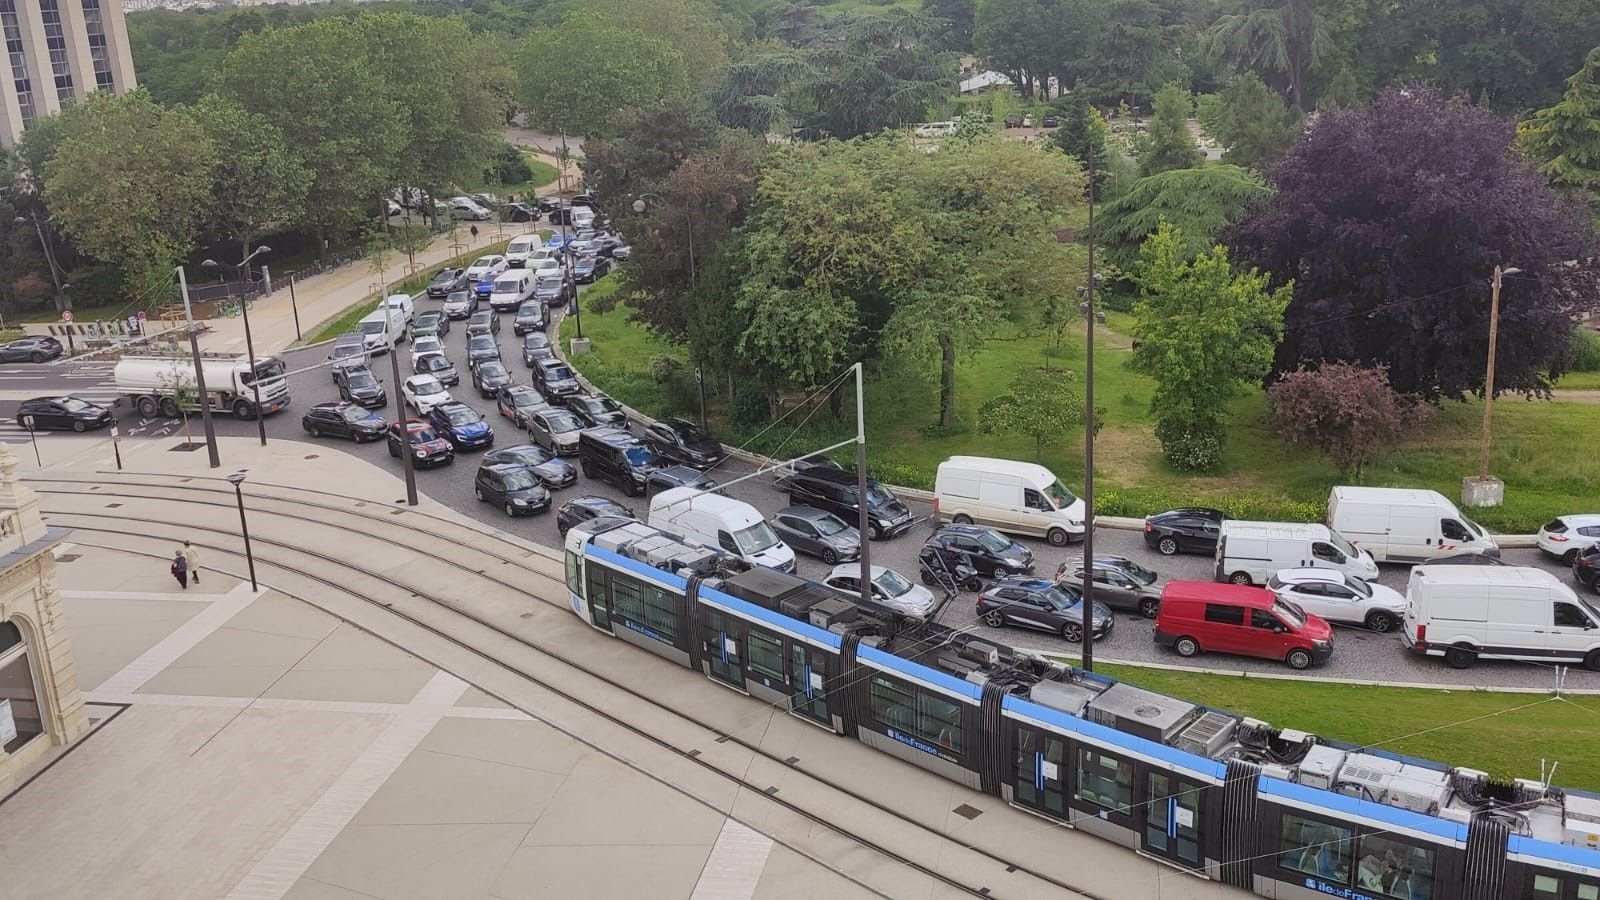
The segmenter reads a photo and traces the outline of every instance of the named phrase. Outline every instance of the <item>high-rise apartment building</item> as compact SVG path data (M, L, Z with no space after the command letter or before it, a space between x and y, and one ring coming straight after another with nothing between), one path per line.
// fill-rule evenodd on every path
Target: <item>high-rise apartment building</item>
M136 87L133 66L121 0L0 0L0 30L4 39L9 72L0 71L0 145L11 145L34 120L58 112L65 105L98 89L121 93Z

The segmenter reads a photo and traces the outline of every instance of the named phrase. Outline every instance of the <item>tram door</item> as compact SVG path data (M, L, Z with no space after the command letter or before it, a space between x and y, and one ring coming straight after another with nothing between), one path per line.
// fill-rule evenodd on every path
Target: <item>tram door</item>
M832 727L824 686L827 669L827 656L822 650L800 641L791 643L789 659L790 663L789 681L792 691L792 710L800 714Z
M714 678L744 689L744 666L740 642L737 636L729 631L730 618L718 610L707 608L706 627L706 655L709 665L709 672Z
M1202 809L1202 785L1162 773L1151 772L1148 777L1143 850L1194 870L1201 868L1199 833Z
M1067 817L1065 798L1065 740L1060 736L1018 723L1017 730L1014 803L1063 819Z
M609 633L613 631L609 616L609 596L607 570L591 562L587 567L589 575L587 592L590 605L591 620L595 626Z

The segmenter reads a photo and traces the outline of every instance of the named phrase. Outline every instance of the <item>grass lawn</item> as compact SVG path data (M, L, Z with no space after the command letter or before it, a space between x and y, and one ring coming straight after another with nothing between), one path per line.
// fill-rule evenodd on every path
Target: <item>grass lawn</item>
M1572 372L1561 377L1554 387L1558 390L1600 390L1600 372Z
M537 155L529 151L521 151L533 174L533 178L522 185L512 186L514 188L529 187L540 188L555 182L560 174L555 166L541 160Z
M1593 752L1594 736L1600 728L1600 697L1417 689L1351 685L1180 672L1132 666L1096 664L1096 670L1132 684L1206 705L1261 719L1281 728L1296 728L1333 739L1482 770L1496 776L1538 778L1541 759L1559 763L1556 784L1600 791L1600 756Z
M125 301L121 303L98 306L74 305L73 313L75 322L84 323L124 319L128 316L136 313L138 306L132 301ZM51 307L49 308L20 313L10 320L14 323L56 323L61 321L60 313Z
M897 8L912 11L922 8L920 0L827 0L827 2L818 4L816 8L829 13L856 12L874 13Z

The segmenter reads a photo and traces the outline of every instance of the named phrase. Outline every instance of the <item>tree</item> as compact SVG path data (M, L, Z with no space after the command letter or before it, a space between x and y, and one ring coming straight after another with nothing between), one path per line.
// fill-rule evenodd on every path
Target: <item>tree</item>
M722 129L703 105L685 99L670 99L661 103L621 110L614 117L608 134L585 141L582 168L586 179L605 198L631 198L645 191L656 190L670 173L693 155L713 146L720 138ZM626 216L628 200L616 211Z
M193 446L192 434L190 430L189 415L190 409L199 405L200 399L193 375L186 371L174 369L159 377L160 394L171 398L179 412L185 434L185 444Z
M1053 139L1056 145L1075 160L1087 171L1093 170L1092 199L1099 199L1111 169L1107 141L1111 131L1100 113L1090 105L1088 100L1074 94L1066 105Z
M1316 8L1316 0L1244 0L1238 13L1221 16L1205 33L1205 47L1214 57L1272 80L1295 107L1305 110L1308 85L1313 70L1333 49L1332 33L1326 19Z
M1172 34L1165 23L1163 9L1151 0L1111 0L1106 4L1095 2L1076 4L1075 13L1093 23L1087 29L1086 52L1080 59L1070 62L1080 88L1086 89L1098 102L1111 105L1121 102L1141 105L1170 80L1186 78L1188 74L1174 55ZM1073 42L1063 42L1064 48Z
M588 135L602 130L608 122L595 111L639 107L688 94L689 84L684 54L667 42L634 29L617 25L611 18L590 12L580 11L569 14L559 25L537 29L526 38L518 58L518 97L531 125L564 135Z
M931 17L943 20L947 25L944 30L944 44L946 49L964 52L972 51L977 0L922 0L921 8L924 13Z
M723 69L708 91L708 98L714 114L723 125L763 136L787 124L791 116L787 99L791 86L812 76L811 70L801 55L788 48L758 50L738 59Z
M1260 169L1282 157L1300 133L1299 117L1290 112L1282 100L1254 72L1248 72L1233 81L1220 95L1220 114L1212 136L1228 148L1223 156L1223 161L1239 166Z
M1035 445L1035 460L1042 460L1045 442L1062 438L1068 428L1083 425L1085 406L1083 394L1074 382L1074 373L1062 370L1038 369L1024 369L1015 376L1006 393L993 398L980 407L979 426L983 433L1014 433L1031 437Z
M1007 73L1024 99L1032 99L1036 87L1045 88L1053 55L1046 27L1046 12L1039 0L978 0L973 23L973 47L989 68Z
M1192 102L1188 92L1176 84L1169 84L1156 94L1153 117L1146 136L1139 147L1139 174L1143 177L1174 169L1195 168L1205 160L1188 126L1188 121L1192 111Z
M1269 197L1273 190L1255 172L1232 165L1211 165L1198 168L1172 170L1136 180L1126 192L1106 205L1098 230L1106 256L1125 272L1134 270L1144 240L1156 231L1162 220L1172 224L1175 232L1183 238L1185 255L1190 258L1209 249L1222 228L1242 215L1249 205Z
M1490 274L1496 265L1516 266L1522 273L1504 282L1499 325L1496 389L1533 394L1548 389L1547 374L1561 371L1566 344L1549 336L1567 334L1574 316L1596 296L1600 281L1592 264L1568 265L1594 257L1594 234L1579 211L1561 201L1543 180L1510 151L1514 127L1488 110L1422 87L1388 90L1368 109L1322 113L1320 120L1272 172L1277 192L1221 235L1242 261L1272 273L1280 283L1294 281L1294 298L1274 367L1280 374L1329 360L1386 366L1395 389L1434 400L1482 390L1489 326Z
M1220 461L1222 422L1229 401L1245 384L1262 379L1269 372L1274 348L1283 330L1283 314L1293 288L1268 289L1268 276L1253 271L1235 272L1222 245L1191 260L1186 256L1183 237L1169 224L1163 223L1144 244L1137 273L1139 297L1134 306L1136 347L1133 356L1133 366L1158 381L1151 405L1157 420L1156 434L1170 465L1183 470L1210 470Z
M1390 386L1386 366L1366 367L1347 363L1329 362L1318 368L1287 373L1267 390L1267 402L1274 432L1286 442L1325 454L1338 466L1341 476L1359 480L1365 465L1409 430L1414 431L1428 407L1409 401Z
M233 101L209 94L194 109L193 115L215 149L215 162L211 170L209 224L238 242L242 258L250 253L256 237L271 226L300 219L313 176L296 153L289 150L279 129L264 117L247 111Z
M583 8L595 12L619 27L637 30L676 49L680 53L688 84L696 88L703 87L729 63L729 36L722 23L720 12L704 0L584 0Z
M1556 189L1582 194L1590 202L1600 197L1600 47L1596 47L1588 56L1582 69L1568 79L1566 92L1558 103L1537 112L1518 127L1520 148L1538 163L1539 170Z
M800 117L812 133L845 140L922 120L928 106L944 97L956 77L955 55L934 49L937 30L933 19L898 9L874 15L833 17L832 40L810 56L814 76L801 88L806 105Z

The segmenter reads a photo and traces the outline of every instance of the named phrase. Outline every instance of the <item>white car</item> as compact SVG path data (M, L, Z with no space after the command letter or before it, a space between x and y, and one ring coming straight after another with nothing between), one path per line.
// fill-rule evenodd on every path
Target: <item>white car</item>
M437 378L431 375L414 375L405 379L402 386L402 392L405 403L416 411L418 415L425 415L435 407L445 403L452 402L453 398Z
M929 123L914 128L915 137L930 138L955 135L958 125L953 121L942 121Z
M1386 633L1396 629L1402 623L1406 610L1406 597L1398 591L1337 570L1322 568L1295 568L1280 570L1268 580L1267 587L1281 599L1288 601L1332 623L1363 627L1375 632Z
M562 264L561 259L554 257L546 257L536 260L530 260L527 265L534 270L535 277L557 274L561 272Z
M462 196L452 198L449 202L452 217L459 220L480 221L487 221L491 216L490 211L474 199Z
M486 280L491 281L509 266L504 255L494 254L477 258L465 271L469 282L476 282Z
M411 352L413 365L419 357L429 354L445 355L444 348L441 340L434 336L424 336L413 339Z
M1585 550L1600 542L1600 514L1576 514L1560 516L1543 526L1537 534L1537 546L1544 552L1558 558L1569 565Z
M873 565L870 569L873 581L872 592L876 601L908 617L926 619L935 612L936 599L933 593L925 587L911 582L892 569ZM855 598L860 596L860 563L846 563L834 567L824 583Z

